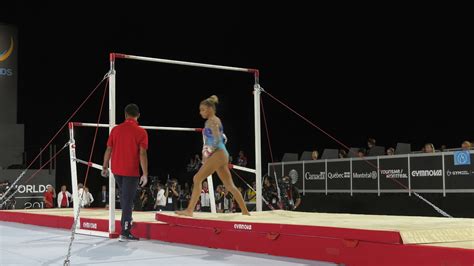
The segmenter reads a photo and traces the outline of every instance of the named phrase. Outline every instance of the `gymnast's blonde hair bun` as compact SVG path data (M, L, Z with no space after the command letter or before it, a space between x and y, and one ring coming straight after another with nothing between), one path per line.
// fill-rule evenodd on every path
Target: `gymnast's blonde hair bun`
M219 100L217 96L215 95L213 95L209 97L208 100L210 102L214 104L218 104L219 102Z

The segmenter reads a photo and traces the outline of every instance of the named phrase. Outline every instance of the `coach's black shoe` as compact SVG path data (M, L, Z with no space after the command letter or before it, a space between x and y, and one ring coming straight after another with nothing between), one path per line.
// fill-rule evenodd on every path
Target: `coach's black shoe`
M119 240L120 242L124 242L137 241L140 239L134 236L131 233L127 232L129 233L124 233L120 235Z

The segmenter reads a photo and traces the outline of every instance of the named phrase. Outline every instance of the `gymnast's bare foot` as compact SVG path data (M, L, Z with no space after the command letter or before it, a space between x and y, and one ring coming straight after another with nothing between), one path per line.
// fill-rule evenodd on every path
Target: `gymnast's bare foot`
M178 215L184 216L193 217L193 211L190 211L186 209L184 210L180 211L176 211L174 212Z
M242 215L245 215L250 216L250 213L247 211L242 211Z

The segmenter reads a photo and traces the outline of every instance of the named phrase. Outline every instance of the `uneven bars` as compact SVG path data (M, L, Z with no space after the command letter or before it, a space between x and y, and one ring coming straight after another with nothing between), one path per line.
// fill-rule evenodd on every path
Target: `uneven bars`
M103 170L103 166L92 162L88 163L87 161L81 160L77 158L74 158L72 159L79 163L90 166L94 168L99 170Z
M218 65L210 64L199 63L173 60L157 58L139 56L131 55L116 53L110 53L110 61L115 61L115 59L127 59L145 61L155 62L168 64L183 65L187 66L207 68L234 71L252 73L258 74L258 69L244 68L235 67Z
M102 165L97 164L92 162L88 163L87 161L81 160L77 158L72 158L77 162L85 165L89 165L94 168L100 170L102 170ZM233 164L229 164L229 169L233 169L240 170L246 172L255 173L256 171L255 169L234 165Z
M158 130L177 131L181 131L198 132L202 132L202 128L194 128L174 127L169 127L151 126L139 126L145 129L152 130ZM77 127L99 127L108 128L110 124L103 124L89 123L73 122L73 125Z
M254 173L255 175L256 171L257 170L249 168L236 165L230 164L229 165L228 164L229 168L230 169L235 169L240 170L246 172Z

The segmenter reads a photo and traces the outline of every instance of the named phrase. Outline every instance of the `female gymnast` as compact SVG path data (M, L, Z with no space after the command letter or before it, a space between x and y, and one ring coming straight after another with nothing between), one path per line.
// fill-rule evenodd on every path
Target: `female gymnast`
M242 215L250 215L243 198L241 194L234 184L228 167L229 159L229 155L225 146L223 128L221 121L216 115L216 104L218 104L218 97L214 95L200 102L199 110L202 118L206 119L205 126L203 130L203 135L202 166L193 178L194 185L188 206L185 210L175 212L179 215L189 216L192 217L194 208L200 196L203 180L204 180L216 171L223 184L235 198L242 211Z

